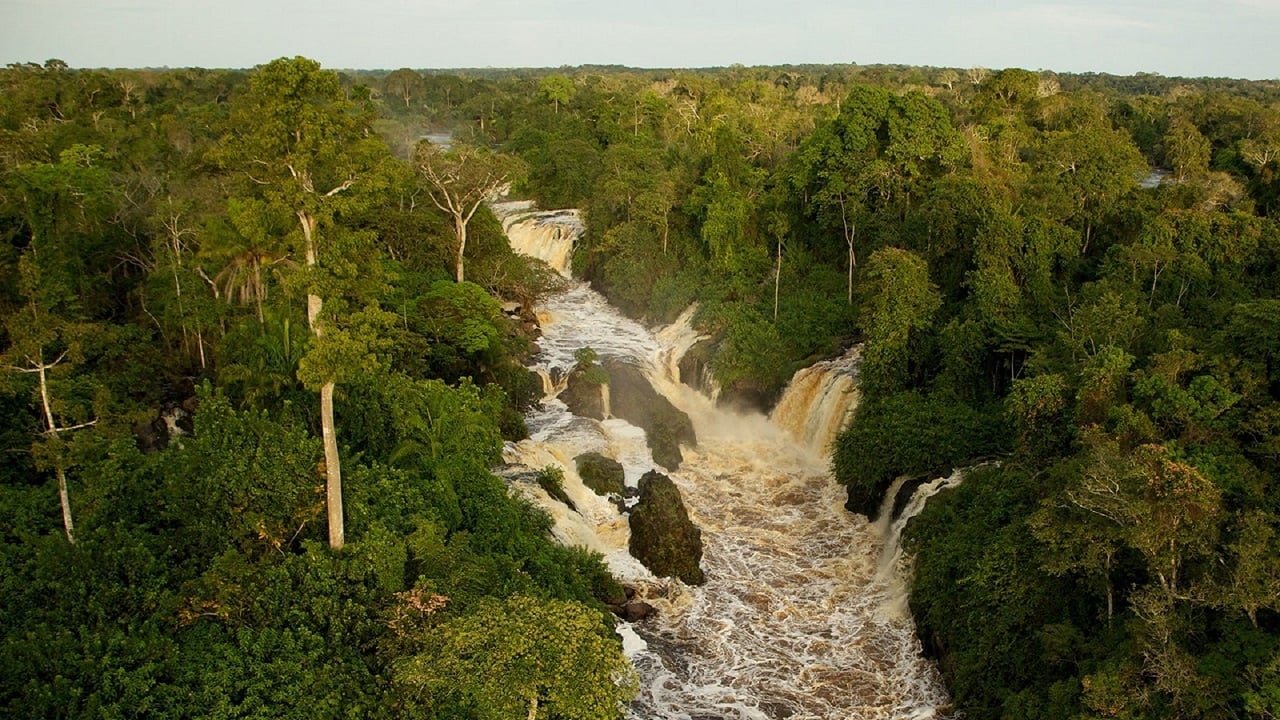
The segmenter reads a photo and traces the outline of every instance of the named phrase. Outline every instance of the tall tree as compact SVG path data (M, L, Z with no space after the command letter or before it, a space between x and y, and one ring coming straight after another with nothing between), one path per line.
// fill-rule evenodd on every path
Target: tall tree
M867 269L868 306L861 322L865 335L866 345L863 356L862 373L867 393L888 394L901 388L907 382L912 354L910 350L912 340L929 327L941 302L937 289L930 280L927 262L909 251L891 247L881 249L872 254Z
M575 93L574 82L565 75L551 75L542 79L539 88L542 95L553 102L557 115L561 103L568 103L573 97Z
M295 217L297 224L295 251L304 257L307 320L319 352L326 337L338 330L337 317L324 311L324 271L338 253L335 217L359 209L380 186L384 175L381 167L388 159L387 149L370 130L371 108L348 98L334 72L321 70L319 63L303 57L278 59L258 69L232 114L233 132L221 146L227 164L248 179L250 187L271 207ZM339 368L331 368L326 372L312 372L311 379L318 387L325 461L327 509L330 547L340 549L344 543L341 466L334 421L333 399Z
M504 187L520 178L527 170L525 163L517 157L492 152L485 148L464 144L456 144L448 152L425 140L415 150L415 163L426 183L428 195L436 206L448 214L452 220L456 243L455 261L456 281L464 282L464 259L467 241L467 227L480 205L494 196Z
M423 92L425 85L423 78L418 72L408 68L401 68L388 74L384 79L383 86L386 92L394 95L403 101L406 110L410 109L412 100Z
M63 433L94 424L85 403L77 405L55 391L58 377L69 375L83 359L81 341L97 329L85 319L77 285L88 283L84 276L85 249L78 245L101 221L111 207L108 173L94 162L101 148L76 145L61 153L59 162L20 166L14 174L17 203L28 234L25 248L18 260L18 289L22 301L3 322L9 345L0 356L0 367L36 378L34 395L43 423L39 451L56 475L65 535L74 544L74 525L67 480Z

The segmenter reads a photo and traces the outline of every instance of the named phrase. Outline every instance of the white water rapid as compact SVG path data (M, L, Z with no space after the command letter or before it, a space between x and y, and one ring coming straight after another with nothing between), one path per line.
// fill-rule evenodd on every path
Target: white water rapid
M655 334L618 313L586 285L575 283L564 293L546 300L539 314L543 329L536 369L549 378L572 367L574 350L588 345L602 357L621 357L642 367L657 390L692 417L699 447L684 448L685 462L672 474L692 519L703 533L705 585L690 588L677 580L655 578L627 553L628 524L612 504L583 487L572 458L593 450L621 461L629 485L655 466L641 430L617 418L601 422L575 417L554 397L527 418L532 438L506 447L506 461L540 468L554 464L565 471L564 487L578 512L552 500L532 482L516 485L554 516L559 540L600 551L615 574L658 610L654 617L619 627L627 652L640 674L641 690L629 713L634 720L935 718L943 716L948 698L933 666L922 658L912 621L895 607L902 585L895 576L879 573L884 538L866 519L843 510L844 492L832 479L822 452L835 431L819 422L821 438L792 436L798 424L787 419L788 430L764 416L728 413L679 382L673 371L681 355L697 338L686 317ZM558 241L547 227L560 221L528 214L516 223ZM812 406L787 411L802 419L817 410ZM559 237L581 226L575 215ZM835 394L849 400L849 386ZM830 394L805 391L811 399Z

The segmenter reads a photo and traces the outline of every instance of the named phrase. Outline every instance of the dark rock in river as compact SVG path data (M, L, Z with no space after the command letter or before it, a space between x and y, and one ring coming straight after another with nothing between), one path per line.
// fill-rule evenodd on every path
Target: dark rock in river
M712 389L705 380L709 371L710 361L714 353L714 342L709 339L703 339L695 343L681 358L679 364L680 378L683 383L705 394L710 395Z
M624 482L625 478L624 468L620 463L597 452L590 452L576 456L575 460L578 473L585 485L599 495L604 496L612 495L623 496L626 490Z
M648 444L658 465L669 470L675 470L683 460L680 445L696 446L696 437L690 417L656 392L638 367L623 361L611 358L603 363L610 379L610 405L613 416L623 419L645 430Z
M717 405L739 412L768 412L777 399L777 391L765 391L747 380L743 380L725 387L716 387L711 375L710 365L718 350L716 341L709 339L703 339L694 344L682 357L679 364L680 378L683 383L705 394L717 396Z
M603 390L601 385L591 381L586 371L580 368L570 371L565 388L558 396L574 415L600 420L605 419Z
M624 613L622 616L627 622L636 622L644 619L650 616L655 612L655 608L647 603L640 601L633 601L626 604L623 608Z
M639 480L640 500L629 516L631 535L629 552L656 575L667 577L674 576L691 585L702 584L706 579L699 565L702 554L701 532L690 520L678 490L671 478L651 470Z

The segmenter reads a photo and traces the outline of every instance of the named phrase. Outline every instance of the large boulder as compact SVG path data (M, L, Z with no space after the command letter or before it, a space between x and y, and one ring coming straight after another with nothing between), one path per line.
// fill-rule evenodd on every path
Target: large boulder
M689 518L678 490L671 478L652 470L639 480L640 500L629 516L631 535L629 552L657 576L676 577L690 585L702 584L706 579L700 566L702 552L701 533Z
M645 430L648 444L653 453L654 461L667 470L676 470L684 459L679 445L696 446L696 435L690 418L664 397L657 393L639 368L622 360L611 358L602 363L609 376L610 408L613 416L627 421Z
M582 368L576 368L569 373L565 388L558 397L576 416L602 420L606 418L604 401L603 386L595 381L591 373Z
M590 452L579 455L574 458L579 476L585 485L599 495L604 496L615 495L620 497L625 494L625 474L623 466L618 462L597 452Z

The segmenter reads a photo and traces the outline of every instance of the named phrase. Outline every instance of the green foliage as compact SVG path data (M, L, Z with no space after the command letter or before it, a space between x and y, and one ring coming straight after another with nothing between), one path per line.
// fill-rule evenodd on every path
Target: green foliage
M1272 85L1229 80L857 66L713 69L333 73L304 58L283 58L251 71L76 70L59 61L0 68L0 358L0 435L0 713L7 717L470 716L529 712L528 698L500 701L395 677L403 658L440 652L443 625L458 639L495 614L538 620L522 598L586 603L620 594L597 557L548 540L549 521L488 472L542 387L521 365L531 345L498 304L513 299L529 312L559 278L513 255L492 212L477 204L465 247L469 283L439 282L461 273L456 217L432 204L407 156L424 129L450 129L476 171L507 152L529 165L514 189L547 207L582 206L588 227L573 266L632 315L669 322L696 301L707 354L729 397L766 407L795 369L865 338L863 404L834 461L854 505L870 512L891 479L1002 454L1002 466L979 471L913 522L914 607L925 644L939 659L960 711L971 717L1265 717L1277 713L1276 548L1280 459L1279 115ZM320 548L318 406L306 388L337 380L337 438L345 453L351 542L341 554ZM144 456L128 430L200 395L195 434ZM502 686L539 689L538 715L615 716L618 710L560 693L563 678L532 674ZM57 532L60 471L78 522L74 548ZM595 636L617 651L595 622L588 634L551 639L551 647L588 647ZM1138 186L1153 166L1172 171L1161 188ZM679 422L653 430L678 451ZM458 676L482 656L448 659ZM322 300L311 325L303 296ZM37 371L46 364L47 411ZM480 689L478 671L456 688Z
M244 552L273 552L287 550L308 536L308 526L319 521L324 497L318 492L323 473L316 470L322 455L318 442L287 416L270 417L266 412L251 410L236 412L225 396L206 385L201 391L194 436L163 456L162 475L169 478L172 517L168 520L183 527L186 547L200 550L200 557L212 556L221 547L235 547Z
M576 362L575 371L581 371L581 379L592 385L608 385L610 378L607 370L598 363L599 357L597 352L589 347L584 347L574 351L574 357Z
M0 380L2 462L0 469L0 715L7 717L391 717L404 705L391 666L409 653L388 623L403 594L422 581L465 606L517 593L574 604L593 638L607 637L597 599L622 594L597 555L555 545L545 516L513 497L489 469L501 458L499 421L540 395L518 362L528 343L516 334L485 289L529 302L552 283L513 258L491 213L480 220L474 259L486 286L429 284L436 268L452 269L438 214L413 208L410 168L398 166L371 128L369 94L304 58L278 60L255 71L73 71L60 62L0 69L0 139L11 162L0 178L0 354L7 369ZM338 379L338 440L345 445L350 542L337 553L321 545L324 472L314 396L302 388ZM144 455L129 430L176 406L197 408L194 428ZM452 365L415 364L415 378L387 370L431 343L451 348ZM59 532L56 474L65 470L76 521L75 546ZM393 77L411 106L441 89L412 72ZM614 641L597 646L597 666L626 663ZM50 413L61 437L40 437ZM37 366L45 365L46 413ZM511 400L493 382L521 393ZM565 648L587 639L561 636Z
M942 472L977 457L993 454L1002 450L1006 435L998 415L991 409L974 408L947 396L905 392L860 404L849 428L837 438L832 462L837 481L848 487L848 509L871 517L876 515L885 491L897 476Z
M601 720L623 717L624 704L637 690L631 669L621 655L618 641L606 635L595 612L579 604L515 596L503 601L489 601L476 605L468 614L448 619L421 638L422 650L397 668L396 681L414 690L419 700L409 708L415 717L431 711L462 710L477 718L562 717Z
M904 388L912 374L909 362L913 355L919 355L918 340L913 344L913 336L917 338L930 327L933 315L941 304L936 287L930 282L927 264L911 252L895 248L885 248L875 252L867 265L865 294L869 295L861 322L866 342L861 370L863 392L872 396L885 395Z
M572 510L576 510L575 505L565 492L563 485L564 479L564 471L559 466L549 465L538 471L537 478L538 485L551 497L564 504Z
M766 394L779 393L788 378L791 368L785 356L778 351L784 344L777 327L752 307L737 305L726 308L733 313L725 322L723 344L712 365L717 379L723 387L754 387Z

